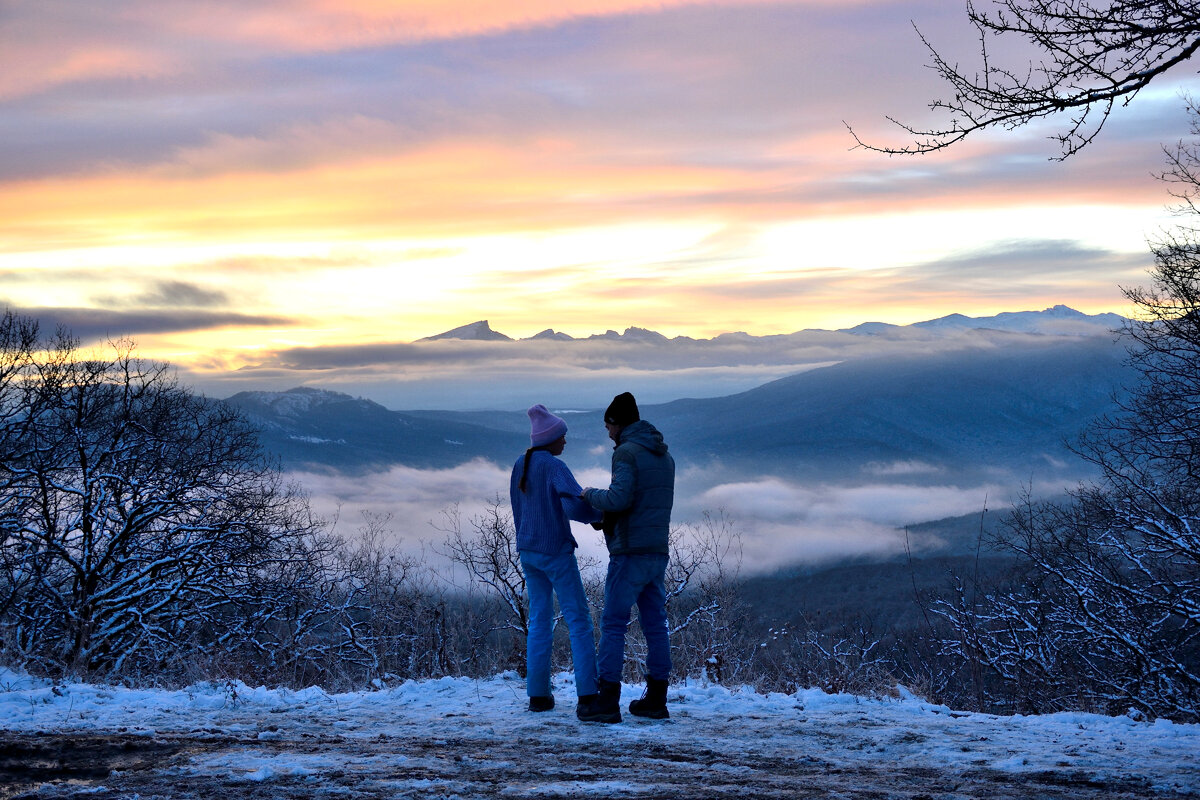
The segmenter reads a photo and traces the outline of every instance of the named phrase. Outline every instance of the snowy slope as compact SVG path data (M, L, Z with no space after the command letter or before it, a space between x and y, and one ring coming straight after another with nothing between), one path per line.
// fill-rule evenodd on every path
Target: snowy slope
M879 701L811 690L767 696L695 682L672 687L667 697L672 718L661 723L628 717L619 725L582 724L574 718L570 675L555 676L558 709L539 715L524 710L523 683L513 673L486 680L452 679L412 682L372 692L329 694L315 688L299 691L250 687L238 682L201 684L175 691L51 683L0 670L0 790L42 787L26 797L552 797L585 796L707 797L1040 798L1171 798L1200 796L1200 726L1071 713L1039 717L1005 717L955 712L908 695ZM92 758L90 773L75 767L79 758ZM641 688L626 686L625 701Z
M988 317L970 317L960 314L953 314L937 319L915 323L910 327L928 330L944 331L985 328L1004 331L1064 335L1093 335L1121 329L1126 320L1120 316L1112 313L1088 315L1061 304L1039 311L1004 312Z

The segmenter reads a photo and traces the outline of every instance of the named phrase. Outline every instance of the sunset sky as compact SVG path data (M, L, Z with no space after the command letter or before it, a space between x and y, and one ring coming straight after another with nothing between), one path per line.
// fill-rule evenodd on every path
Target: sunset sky
M514 338L553 328L578 337L634 326L702 338L730 331L771 334L880 321L905 324L957 312L975 316L1064 304L1089 313L1127 310L1118 287L1144 283L1148 239L1168 221L1162 150L1189 133L1180 92L1196 80L1187 65L1116 113L1096 145L1061 164L1046 126L971 140L947 152L919 158L891 158L854 147L846 122L868 141L902 143L886 114L919 124L929 121L927 103L941 93L914 28L969 63L977 46L961 3L943 0L729 1L652 0L211 0L0 0L0 303L50 324L63 323L85 339L129 335L143 351L199 373L271 367L285 351L407 342L481 319Z

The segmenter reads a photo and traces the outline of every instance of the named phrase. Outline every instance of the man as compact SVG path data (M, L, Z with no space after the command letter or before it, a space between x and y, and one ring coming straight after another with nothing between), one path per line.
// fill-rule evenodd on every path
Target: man
M604 413L604 424L614 444L611 482L608 489L585 488L581 495L591 506L605 513L605 538L610 557L608 568L598 656L599 696L594 706L599 722L620 722L620 695L626 630L630 620L631 607L636 603L647 646L645 694L628 708L633 715L660 719L669 718L665 695L671 666L667 625L665 575L669 552L668 536L673 499L675 463L661 434L653 425L641 419L634 396L627 392L617 395Z

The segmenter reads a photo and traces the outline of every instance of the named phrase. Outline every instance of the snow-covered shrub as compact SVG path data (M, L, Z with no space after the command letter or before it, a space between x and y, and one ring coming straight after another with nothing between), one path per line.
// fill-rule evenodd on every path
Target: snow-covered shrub
M186 646L218 654L263 641L312 589L312 567L319 559L321 525L296 487L287 485L259 447L256 431L231 407L193 395L179 386L168 365L135 358L130 343L114 341L105 355L82 356L71 336L61 331L41 350L32 349L11 334L18 325L10 315L0 336L0 409L4 410L0 456L0 629L9 657L44 671L84 674L160 672L174 664Z
M1119 714L1132 707L1150 714L1200 720L1200 231L1185 224L1155 243L1151 288L1125 291L1139 311L1124 333L1131 343L1130 361L1142 378L1120 401L1120 412L1096 422L1075 449L1099 469L1101 478L1074 491L1067 502L1026 502L1012 514L1003 544L1020 556L1025 569L1011 587L990 593L970 607L959 598L940 606L957 633L945 646L982 670L978 679L981 700L1028 712L1080 706ZM1200 213L1200 146L1182 144L1173 154L1165 180L1177 186L1184 216ZM1193 107L1193 133L1200 133L1200 113Z

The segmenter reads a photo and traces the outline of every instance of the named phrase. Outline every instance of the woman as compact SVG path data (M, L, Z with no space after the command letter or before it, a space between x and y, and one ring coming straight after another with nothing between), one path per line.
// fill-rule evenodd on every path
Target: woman
M578 696L577 717L590 722L597 693L597 671L591 617L574 551L578 545L570 530L570 518L584 523L598 522L602 516L580 497L581 489L567 465L558 458L565 448L567 424L539 403L528 410L531 426L531 447L515 462L509 487L518 549L529 599L529 630L527 638L527 691L530 711L548 711L555 706L550 684L550 663L553 640L555 593L568 628Z

